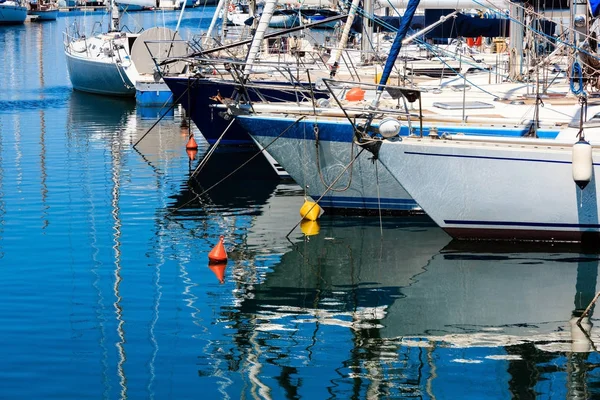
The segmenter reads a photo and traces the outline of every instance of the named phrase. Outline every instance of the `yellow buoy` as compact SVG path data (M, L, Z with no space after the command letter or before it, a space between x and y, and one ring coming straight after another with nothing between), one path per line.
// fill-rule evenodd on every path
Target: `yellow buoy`
M318 221L313 221L305 219L304 218L301 222L300 227L302 232L307 236L317 235L319 233L320 227Z
M300 214L303 219L306 219L311 221L315 221L322 215L323 211L320 206L316 203L311 201L305 200L305 201L300 210Z

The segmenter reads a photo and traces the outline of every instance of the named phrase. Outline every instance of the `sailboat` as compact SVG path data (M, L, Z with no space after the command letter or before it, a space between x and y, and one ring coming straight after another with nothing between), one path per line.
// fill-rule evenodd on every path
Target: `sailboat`
M427 138L439 138L450 147L459 140L467 142L471 136L492 142L513 141L512 146L535 137L542 139L537 144L560 143L565 138L573 138L577 131L567 126L578 126L580 116L577 97L565 95L568 87L564 84L556 89L548 89L542 94L530 89L537 85L519 82L483 85L478 79L488 76L451 78L434 86L402 87L383 86L387 82L396 55L391 54L379 84L370 85L370 92L365 93L356 82L353 89L362 95L349 100L350 91L346 96L335 96L328 103L299 105L286 105L253 104L252 109L230 108L238 121L279 163L314 199L318 199L324 208L346 208L372 211L427 210L403 183L402 178L390 179L403 167L404 158L395 156L395 147L403 147L408 141L428 145ZM423 197L435 192L436 204L430 206L435 212L437 206L447 209L456 205L444 178L434 179L435 185L430 185L424 179L426 169L432 174L438 173L440 168L444 169L443 177L449 174L457 174L451 181L456 183L464 178L458 163L448 163L451 167L442 167L443 163L436 163L437 169L424 164L405 168L404 173L412 173L412 185L428 191ZM377 169L378 150L383 140L388 155L395 165ZM475 203L478 198L474 189L462 193ZM484 182L476 189L487 194L485 187L487 176L479 176ZM397 33L395 53L405 39ZM587 110L591 118L599 111L594 106ZM479 173L473 164L469 173ZM461 212L458 205L453 220ZM584 121L586 126L594 123L590 119ZM435 220L442 225L445 218ZM360 147L371 151L361 153ZM523 203L529 206L537 201ZM494 201L502 201L502 197L497 197ZM488 212L497 208L487 207ZM447 138L455 138L453 143Z
M187 50L187 46L178 34L167 28L154 27L141 33L128 33L119 31L119 12L116 3L111 1L109 6L110 28L108 32L90 37L83 35L78 32L66 32L64 43L68 71L72 85L75 90L98 94L125 97L134 97L136 93L135 83L141 79L140 73L152 73L155 64L149 53L149 49L153 56L160 58L168 54L174 56L185 54ZM170 47L156 41L168 39L174 41ZM170 68L176 68L178 64L173 64Z
M297 71L298 58L285 52L274 54L278 62L268 62L259 66L258 56L266 35L266 31L275 11L276 0L270 0L264 7L254 38L247 41L251 43L252 53L248 54L245 61L227 60L226 66L222 68L223 61L208 58L209 53L214 53L215 48L201 53L204 58L190 69L197 70L193 73L163 75L163 79L173 93L174 99L180 99L182 105L210 144L217 142L228 145L253 145L254 143L245 131L234 121L220 140L221 136L231 121L215 116L210 106L239 97L249 101L267 100L272 102L295 101L309 98L312 94L318 98L328 96L325 91L317 89L314 82L301 81L297 78L290 82L290 76ZM211 37L217 17L225 2L221 0L218 6L206 36ZM230 76L244 77L243 90L240 90L240 84ZM221 50L227 50L235 45L221 46ZM303 64L310 63L310 60L304 60Z
M27 8L22 4L21 0L0 0L0 25L23 24L27 16Z
M72 34L66 31L64 44L69 75L73 88L76 90L98 94L133 97L135 93L135 87L127 72L134 67L130 56L131 46L137 35L119 31L119 13L115 1L110 1L108 8L110 27L108 32L90 37L89 38L76 32Z
M535 130L545 123L543 118L536 120L532 134L527 137L512 137L468 136L459 134L435 135L418 135L399 139L381 140L379 149L371 148L375 156L439 226L456 239L524 240L534 241L599 242L600 238L600 192L596 180L600 170L600 106L585 90L597 90L597 73L591 68L599 59L594 49L583 45L572 69L570 90L573 94L547 98L549 103L559 101L570 105L571 109L563 123L554 121L553 126L559 133L550 140L540 137ZM582 68L577 66L580 62L584 64Z

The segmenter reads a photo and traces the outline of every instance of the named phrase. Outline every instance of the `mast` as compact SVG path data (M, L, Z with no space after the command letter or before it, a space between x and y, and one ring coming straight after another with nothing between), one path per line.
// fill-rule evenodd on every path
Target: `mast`
M510 37L509 68L509 77L513 80L519 80L522 76L523 54L523 47L524 31L523 33L524 9L521 3L516 3L510 2L510 14L511 18L509 39Z
M361 61L364 62L372 57L367 56L373 49L371 43L373 36L373 19L374 11L373 0L364 0L364 9L362 29L361 38Z
M206 37L204 41L204 45L206 46L208 42L208 41L211 37L219 15L224 5L227 0L219 0L218 4L210 24L208 29L206 33ZM223 23L226 23L225 19L225 15L223 15Z
M277 1L278 0L268 0L265 5L254 37L252 41L251 46L246 59L244 70L244 81L247 79L256 60L266 32L269 23L273 15Z
M351 28L355 17L360 0L353 0L347 18L342 35L331 60L332 65L331 68L330 77L332 78L335 76L338 66L339 61L344 47L346 46Z
M115 1L114 0L110 0L109 2L108 9L109 14L110 22L109 32L114 32L119 31L120 27L119 26L119 12L118 7Z

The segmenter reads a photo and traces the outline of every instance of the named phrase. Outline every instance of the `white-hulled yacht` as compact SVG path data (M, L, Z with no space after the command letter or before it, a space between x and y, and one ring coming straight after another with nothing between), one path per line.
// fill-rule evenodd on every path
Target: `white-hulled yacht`
M183 42L178 34L167 28L156 27L148 29L141 33L128 33L119 31L119 15L116 3L112 2L109 7L111 24L109 32L87 37L85 35L73 34L67 31L65 35L65 52L67 59L67 65L72 86L76 90L97 94L127 97L134 97L136 93L135 83L141 79L141 74L152 74L154 64L149 53L150 48L153 56L159 59L164 53L175 54L185 54L187 47ZM162 45L156 41L169 39L175 42L170 46Z
M110 22L110 28L108 32L90 37L83 35L71 34L67 31L65 35L65 51L70 80L75 90L99 94L119 96L135 96L134 82L128 77L128 70L134 67L130 55L132 45L138 35L119 31L118 8L112 0L109 6Z

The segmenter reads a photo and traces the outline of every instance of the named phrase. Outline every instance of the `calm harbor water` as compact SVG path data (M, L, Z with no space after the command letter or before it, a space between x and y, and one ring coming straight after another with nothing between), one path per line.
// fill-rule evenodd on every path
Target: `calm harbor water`
M595 313L583 331L572 323L597 292L599 254L566 246L504 246L454 242L425 217L385 217L381 225L378 217L324 217L315 236L315 226L304 226L285 236L298 222L302 190L292 183L262 178L265 171L244 170L187 206L194 194L211 187L249 156L242 152L217 152L190 187L186 182L207 148L203 143L196 158L190 161L184 147L188 137L180 130L178 112L160 122L134 150L132 146L155 122L156 111L138 110L134 102L75 93L70 88L62 45L62 31L77 19L90 27L101 14L63 15L55 22L0 28L0 292L0 398L101 398L212 399L233 398L289 399L308 398L530 399L600 398L600 359L595 347L600 343ZM175 26L178 12L133 14L123 22L129 26ZM223 234L230 259L224 272L208 267L207 254ZM210 13L198 9L186 12L182 26L184 38L208 25Z

